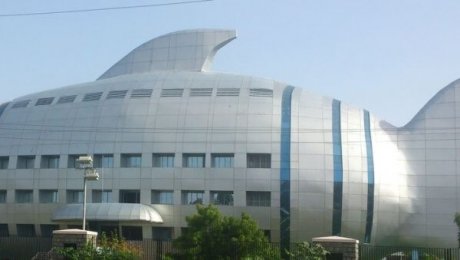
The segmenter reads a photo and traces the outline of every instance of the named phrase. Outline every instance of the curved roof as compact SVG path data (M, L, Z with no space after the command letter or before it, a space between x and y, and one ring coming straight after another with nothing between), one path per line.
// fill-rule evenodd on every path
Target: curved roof
M86 216L87 220L121 221L142 221L156 223L163 223L163 220L159 213L153 208L147 205L142 204L122 203L88 203L87 206ZM83 204L68 204L53 211L52 221L65 221L78 220L82 219L83 209Z
M150 72L154 71L163 70L193 71L200 72L210 70L214 56L219 49L229 42L236 38L236 30L222 30L202 29L200 30L190 30L180 31L164 35L149 41L136 48L114 65L98 79L105 79L121 75Z

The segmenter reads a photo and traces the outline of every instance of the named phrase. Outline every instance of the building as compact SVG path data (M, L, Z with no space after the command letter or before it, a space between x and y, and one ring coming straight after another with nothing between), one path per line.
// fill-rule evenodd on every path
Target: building
M88 183L88 219L90 228L97 231L119 230L128 239L155 238L168 239L179 235L185 224L185 216L195 212L194 203L215 203L225 214L238 216L242 212L249 213L274 241L291 242L307 240L315 236L338 235L355 238L366 243L454 247L457 242L454 215L460 208L459 151L460 80L455 82L440 91L406 126L398 128L372 116L369 112L288 84L256 77L212 72L210 68L216 51L237 36L232 30L188 30L165 35L145 43L128 54L95 81L27 95L0 106L0 236L48 236L53 229L80 226L82 217L83 171L75 168L75 159L84 154L92 155L101 180Z

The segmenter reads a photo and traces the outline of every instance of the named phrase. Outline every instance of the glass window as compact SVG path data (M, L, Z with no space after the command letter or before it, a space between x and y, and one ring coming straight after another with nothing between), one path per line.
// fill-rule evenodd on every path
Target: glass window
M95 203L109 203L113 202L112 197L112 191L110 190L93 190L92 193L92 202Z
M9 235L8 224L0 224L0 237L8 237Z
M171 205L174 203L173 198L173 191L171 190L152 190L151 197L151 203L154 204L166 204Z
M210 200L211 204L220 205L233 205L233 191L211 191L210 194Z
M68 163L67 167L70 168L78 168L79 165L78 165L77 161L80 156L85 156L85 154L70 154L72 155L68 155Z
M182 191L182 204L184 205L201 204L203 203L204 191Z
M15 193L15 202L18 203L32 203L33 201L33 190L16 190Z
M175 155L172 153L155 153L157 154L153 154L153 160L152 158L153 166L153 167L164 168L173 168L174 166L174 161Z
M34 168L35 156L31 155L29 156L18 156L17 164L17 168L20 169L30 169Z
M173 236L173 230L175 230L171 227L152 227L152 238L155 240L169 241L172 240Z
M98 168L113 168L114 166L114 158L113 154L94 154L93 159L93 167Z
M0 169L8 169L9 163L9 157L7 156L0 156Z
M67 200L66 198L67 203L83 203L83 197L84 195L83 190L67 190L67 195L66 193Z
M204 168L205 166L205 154L191 153L185 153L187 154L183 154L183 167L188 168Z
M59 229L59 225L53 224L41 224L40 226L41 236L44 237L52 237L52 232Z
M59 155L42 155L41 158L41 168L59 168Z
M138 190L120 190L120 194L119 199L120 199L120 203L140 203L140 191Z
M234 164L234 154L227 154L221 153L223 154L211 154L211 167L214 168L233 168Z
M246 202L247 206L248 206L269 207L271 204L271 196L270 192L254 191L247 191L246 194Z
M17 235L20 237L36 237L35 228L33 224L17 224Z
M122 226L122 237L127 240L142 240L143 238L142 231L142 227L138 226Z
M271 168L271 154L247 154L247 168Z
M5 190L0 190L0 203L6 203L6 201L7 191Z
M140 168L141 166L141 154L121 154L121 167L130 168Z
M40 203L57 203L58 201L58 191L56 190L40 190L39 193L39 199Z

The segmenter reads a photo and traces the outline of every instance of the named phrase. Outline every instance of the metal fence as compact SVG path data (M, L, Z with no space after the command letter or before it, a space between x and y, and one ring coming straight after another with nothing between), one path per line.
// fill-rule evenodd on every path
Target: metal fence
M428 248L408 247L384 246L360 245L359 255L359 259L364 260L384 259L385 260L411 260L415 259L420 260L460 260L460 248Z
M389 260L412 260L416 259L421 260L460 260L460 248L428 248L406 247L376 246L368 245L360 245L359 250L359 260L374 260L378 259ZM0 237L0 260L26 259L30 259L39 252L47 252L51 250L52 244L51 238L39 237ZM137 247L141 251L142 259L161 259L168 254L174 252L173 246L171 241L162 241L149 239L145 239L141 241L127 241L128 243ZM279 244L271 244L270 247L279 247Z

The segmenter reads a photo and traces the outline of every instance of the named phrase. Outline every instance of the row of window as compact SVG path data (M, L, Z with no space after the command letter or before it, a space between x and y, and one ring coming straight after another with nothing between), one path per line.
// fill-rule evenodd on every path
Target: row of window
M118 229L118 225L103 225L93 226L91 221L88 226L90 230L98 231L99 233L103 232L107 234L120 234L124 239L129 240L142 240L143 236L142 227L138 226L121 226L121 235ZM174 237L174 227L152 227L152 239L156 240L171 241ZM34 224L16 224L17 236L22 237L35 237L36 233ZM40 224L40 231L42 237L51 237L53 231L59 229L59 225L53 224ZM8 224L0 224L0 237L6 237L10 236L8 228ZM264 230L264 233L270 241L270 230ZM67 228L81 228L81 226L77 225L67 225ZM187 228L181 228L181 233L187 232Z
M265 153L248 153L246 160L248 168L271 168L271 154ZM206 167L206 153L182 153L182 167L187 168L202 168ZM211 168L234 168L234 153L211 153ZM175 164L175 153L154 153L152 156L152 167L165 168L173 168ZM123 153L120 158L120 167L129 168L139 168L142 164L142 154L138 153ZM114 154L93 154L93 166L96 168L114 168ZM40 161L40 168L47 169L60 168L60 155L42 155ZM30 169L34 168L36 157L35 155L19 155L17 158L16 169ZM68 159L67 168L77 168L77 160L82 154L68 155ZM0 156L0 169L9 169L9 160L8 156Z
M271 203L271 193L264 191L246 191L246 206L270 207ZM210 191L209 196L209 203L217 205L226 205L233 206L234 191ZM151 204L159 204L174 205L174 190L151 190ZM186 190L181 192L181 205L203 204L205 192L202 190ZM119 203L140 203L140 190L119 190ZM109 203L113 202L111 190L92 190L92 203ZM39 190L39 203L59 203L58 190ZM15 203L33 203L33 190L15 190ZM66 190L66 203L83 203L83 190ZM0 190L0 203L6 203L7 199L7 190Z
M191 88L189 94L190 97L204 97L213 96L214 88ZM260 88L251 88L249 91L249 96L258 97L273 97L273 90ZM133 89L130 94L130 98L151 98L154 89ZM172 89L162 89L159 97L182 97L185 89L179 88ZM217 97L222 96L239 96L240 90L239 88L217 88L216 95ZM123 99L128 95L128 90L112 90L114 91L109 91L105 98L106 100L117 99ZM102 99L103 92L92 92L84 95L82 99L83 102L96 101ZM65 96L62 96L57 99L56 104L60 104L73 103L76 99L78 95L69 95ZM35 102L35 106L50 105L54 102L55 97L43 97L45 98L40 98ZM13 104L11 108L20 108L27 107L31 100L21 100Z
M123 238L130 240L142 240L142 227L138 226L121 226L121 234ZM173 240L174 228L170 227L152 227L152 239L159 240ZM16 232L18 237L33 237L37 236L36 231L34 224L16 224ZM41 237L51 237L53 231L59 229L59 225L55 224L39 224ZM11 235L8 228L8 224L0 224L0 237L7 237ZM118 233L118 226L102 226L103 231L108 231L107 235L113 232L116 234ZM81 228L81 226L77 225L68 225L68 228ZM91 222L90 227L91 229Z

